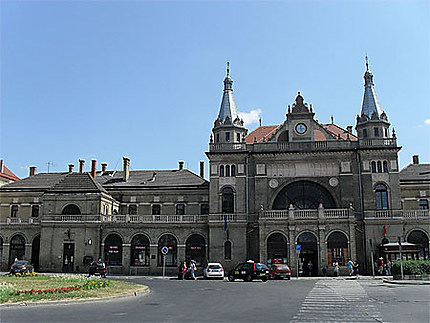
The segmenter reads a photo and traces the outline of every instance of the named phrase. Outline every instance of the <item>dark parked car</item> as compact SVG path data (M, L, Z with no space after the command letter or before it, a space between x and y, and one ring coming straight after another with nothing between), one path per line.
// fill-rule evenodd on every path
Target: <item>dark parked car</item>
M287 279L291 279L291 272L290 267L286 264L273 264L270 268L269 273L270 271L270 277L274 279L281 279L285 278Z
M260 279L264 282L268 281L269 275L269 269L265 264L261 263L256 263L253 261L247 261L246 263L242 263L237 265L233 270L229 271L228 276L229 281L233 281L236 279L242 279L245 281L251 281L254 279Z
M21 273L32 273L33 271L33 267L28 261L22 260L18 260L20 261L16 261L11 265L10 269L10 273L12 274Z
M106 277L107 270L105 262L101 261L94 261L90 264L89 269L89 275L99 275L102 277Z

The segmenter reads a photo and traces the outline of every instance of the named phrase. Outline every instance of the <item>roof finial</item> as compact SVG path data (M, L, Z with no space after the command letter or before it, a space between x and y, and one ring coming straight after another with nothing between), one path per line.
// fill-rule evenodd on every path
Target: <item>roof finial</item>
M334 117L335 116L331 115L331 122L333 125L334 121Z
M229 76L230 69L229 66L230 64L228 60L227 63L227 76Z
M368 57L366 52L365 60L366 62L366 71L369 71Z
M259 124L261 127L262 123L262 118L260 116L259 120Z

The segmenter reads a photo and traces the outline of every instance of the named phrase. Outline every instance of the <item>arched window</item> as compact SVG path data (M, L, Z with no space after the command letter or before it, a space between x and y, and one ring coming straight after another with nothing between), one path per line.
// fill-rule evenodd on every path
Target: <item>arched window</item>
M16 235L11 238L10 242L9 263L9 265L13 263L15 259L21 260L25 259L25 240L23 236L19 234Z
M231 188L227 187L222 191L222 213L234 213L234 196L233 191Z
M116 234L109 234L105 240L104 257L104 258L108 265L113 266L121 266L122 264L122 240L120 236Z
M387 161L383 161L383 171L387 173L388 173L388 165Z
M220 167L220 177L224 177L224 167L222 164Z
M226 172L225 176L228 177L230 176L230 165L226 165L225 168L226 171L225 174Z
M288 254L288 250L287 241L284 235L280 233L274 233L269 236L269 237L267 241L267 254L268 262L278 262L287 263Z
M178 266L177 265L177 241L175 237L173 235L169 234L165 234L159 239L158 244L158 260L157 262L158 266L163 266L163 257L165 257L165 266L172 267ZM168 249L168 253L164 256L161 251L162 247L167 247Z
M427 199L421 199L419 202L419 209L422 210L428 210L429 208L429 203Z
M196 266L204 266L206 262L206 245L205 240L201 235L197 234L193 234L187 239L186 243L185 256L186 260L188 263L192 260L196 261Z
M36 271L40 270L39 269L39 264L40 246L40 234L38 234L33 240L32 244L31 263Z
M232 245L230 241L226 241L224 244L224 259L227 260L231 260L232 258Z
M345 265L348 260L348 248L347 237L341 232L334 232L329 235L327 240L328 262L329 266L336 262L340 265Z
M410 232L407 238L407 242L412 243L418 245L420 250L419 257L420 260L429 260L429 239L426 234L422 231L418 230L412 230L414 231Z
M236 169L235 165L232 165L231 168L231 176L234 177L236 176Z
M387 188L386 186L382 184L378 184L375 188L376 208L378 210L387 210L388 208L388 195Z
M61 214L64 215L80 215L81 213L80 209L77 205L73 204L68 204L68 205L64 207Z
M131 253L130 264L133 266L149 266L150 262L150 244L149 240L146 235L140 234L135 236L132 240L131 245Z
M377 162L373 161L371 163L371 169L372 173L376 173L376 163Z
M381 161L377 161L377 167L378 173L382 173L382 165Z

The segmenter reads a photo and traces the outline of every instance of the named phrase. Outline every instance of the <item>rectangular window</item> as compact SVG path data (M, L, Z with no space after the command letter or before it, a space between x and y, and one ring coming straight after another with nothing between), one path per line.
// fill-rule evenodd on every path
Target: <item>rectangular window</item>
M153 204L152 207L152 215L160 215L161 213L161 206L158 204Z
M428 200L424 199L421 199L419 202L419 209L422 210L427 210L429 209L429 205Z
M131 215L137 215L137 205L131 204L133 205L129 205L128 214Z
M216 136L216 141L218 144L220 140L220 136L218 133Z
M225 134L226 142L229 142L230 140L230 132L226 132Z
M17 217L18 213L18 205L12 205L11 208L11 212L10 217L14 218Z
M177 204L176 207L176 215L184 215L185 213L185 205L183 204Z
M200 214L203 215L208 215L209 213L209 204L205 203L203 204L201 204L200 209Z
M240 134L241 133L237 133L237 142L240 142L241 141Z
M38 217L39 215L39 205L32 205L32 215L30 216L34 217Z
M378 127L374 127L374 137L379 137L379 128Z
M363 138L367 138L368 137L367 130L368 129L363 129Z

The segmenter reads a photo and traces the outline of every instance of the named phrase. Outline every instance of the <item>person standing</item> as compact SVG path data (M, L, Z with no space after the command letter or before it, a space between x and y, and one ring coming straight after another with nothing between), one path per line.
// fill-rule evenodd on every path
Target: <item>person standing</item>
M359 272L359 265L357 261L354 263L353 269L354 267L354 275L357 276L358 276Z
M386 262L387 266L387 275L390 276L391 274L391 263L389 259L387 259L387 264Z
M309 276L313 276L312 275L313 264L311 260L309 260L309 262L307 264L308 272Z
M352 260L350 258L348 262L349 263L347 263L349 271L349 276L353 276L352 275L354 271L353 268L354 264Z
M339 266L338 262L335 262L334 265L334 276L337 277L339 276Z

